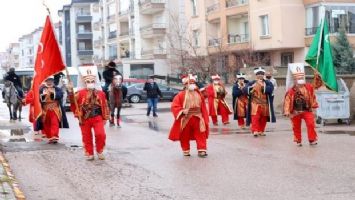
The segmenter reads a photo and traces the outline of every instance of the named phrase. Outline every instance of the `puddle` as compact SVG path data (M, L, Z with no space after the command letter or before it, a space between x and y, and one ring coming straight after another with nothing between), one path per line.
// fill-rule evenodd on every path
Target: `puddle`
M157 122L155 121L149 121L148 124L149 128L155 131L159 131L159 127Z
M79 145L66 145L66 149L70 151L74 151L83 149L83 146Z
M352 136L355 136L355 131L344 131L340 130L338 131L322 131L322 133L327 134L348 134Z
M167 108L157 108L157 114L159 114L159 112L163 112L161 113L167 112L171 112L171 108L169 107ZM147 110L147 108L139 108L142 110Z
M30 129L9 129L7 130L0 130L0 139L4 142L32 142L35 140L27 133L30 133Z

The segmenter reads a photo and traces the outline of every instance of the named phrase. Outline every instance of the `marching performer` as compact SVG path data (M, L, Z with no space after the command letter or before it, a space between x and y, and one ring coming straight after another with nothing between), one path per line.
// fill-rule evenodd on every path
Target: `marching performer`
M34 114L34 97L33 90L31 90L26 94L25 98L22 101L23 106L29 105L30 106L29 109L29 122L31 122L33 126L33 130L35 134L39 134L38 133L36 126Z
M114 126L115 124L115 111L117 108L117 113L116 118L117 126L120 127L120 115L121 109L123 102L126 97L127 92L127 88L122 84L122 76L120 75L115 75L113 79L112 84L110 84L109 89L109 104L111 115L110 122L110 126Z
M71 109L75 115L79 120L79 124L81 129L82 135L82 139L84 146L85 154L88 161L94 160L94 150L92 128L95 136L96 151L99 159L104 160L105 158L103 152L105 146L106 136L104 126L106 122L109 118L109 112L105 93L103 91L99 90L100 86L96 86L97 73L97 69L93 67L84 67L80 69L80 73L85 83L86 88L81 89L74 94L72 84L68 87L71 104Z
M185 87L183 91L179 92L173 100L171 107L171 110L174 116L175 120L173 125L170 131L169 139L173 141L180 141L181 147L183 151L183 156L190 156L190 140L196 140L198 153L199 157L207 157L207 140L209 132L209 127L208 114L204 98L196 85L196 76L189 74L182 78L182 81Z
M232 93L233 99L234 119L238 121L238 126L242 128L243 130L245 127L245 122L244 118L246 117L248 101L248 97L243 91L244 87L248 84L249 81L244 78L246 78L245 74L241 73L240 73L236 75L237 79L237 80L233 87Z
M63 95L62 90L54 85L54 76L50 76L45 80L45 84L40 88L40 99L42 110L41 120L38 121L39 124L36 124L36 129L42 129L42 133L48 138L50 144L56 144L59 139L59 128L69 128L68 122L67 120L65 111L62 106L62 101Z
M228 104L225 100L225 98L227 94L227 92L224 86L221 82L220 80L220 76L218 74L211 77L213 81L213 83L208 86L207 85L206 91L208 99L209 109L209 114L211 117L214 125L218 125L217 116L217 115L221 115L223 124L229 124L229 116L232 112L228 105Z
M305 122L307 127L308 139L310 145L317 145L317 134L315 128L315 124L313 111L318 108L318 104L316 98L313 86L305 81L304 64L302 63L293 63L289 64L289 68L287 78L287 92L285 96L284 103L284 114L286 117L290 117L292 123L294 136L294 141L298 146L302 146L301 125L302 118Z
M251 123L251 131L256 138L259 134L261 136L265 136L265 130L267 122L276 122L276 118L274 113L273 104L273 84L269 81L264 79L265 70L261 67L253 69L256 76L256 80L250 81L247 85L243 90L248 96L248 108L247 113L246 124L248 127Z

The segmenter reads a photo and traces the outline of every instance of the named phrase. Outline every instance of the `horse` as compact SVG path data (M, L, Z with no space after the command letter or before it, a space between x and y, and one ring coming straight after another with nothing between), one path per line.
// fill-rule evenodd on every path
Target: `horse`
M9 109L10 116L10 120L15 120L19 119L19 121L21 121L22 103L22 99L19 97L18 92L16 88L11 81L6 81L4 85L4 89L3 93L4 101ZM18 118L17 116L17 112L19 112Z
M127 88L123 85L122 84L122 76L118 75L116 75L113 80L113 83L109 85L108 94L109 97L108 102L110 110L110 114L111 116L109 122L110 120L110 125L111 127L115 125L114 120L115 122L115 111L117 108L117 113L116 118L117 122L117 126L120 127L120 113L124 99L126 98L127 92Z

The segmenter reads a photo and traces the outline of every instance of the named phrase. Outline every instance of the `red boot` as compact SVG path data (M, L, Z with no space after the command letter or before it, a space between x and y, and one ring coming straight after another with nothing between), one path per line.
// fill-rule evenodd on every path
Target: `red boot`
M117 118L117 127L121 128L119 127L121 127L120 124L120 118Z

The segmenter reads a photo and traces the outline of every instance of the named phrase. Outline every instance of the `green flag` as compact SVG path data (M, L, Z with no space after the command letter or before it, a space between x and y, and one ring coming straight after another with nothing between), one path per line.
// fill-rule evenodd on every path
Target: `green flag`
M327 87L329 89L338 92L338 86L336 77L336 73L333 62L331 45L329 39L329 33L328 24L325 18L323 22L322 20L317 30L317 32L313 39L313 40L306 57L305 60L314 70L318 72L323 82Z

